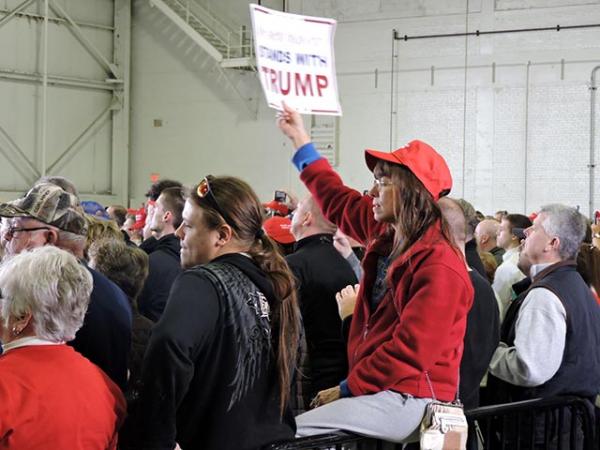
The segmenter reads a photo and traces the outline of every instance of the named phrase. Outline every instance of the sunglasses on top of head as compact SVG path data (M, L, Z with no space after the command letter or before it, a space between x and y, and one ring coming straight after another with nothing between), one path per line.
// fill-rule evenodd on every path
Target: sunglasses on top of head
M220 206L211 188L210 180L213 178L212 175L207 175L198 185L196 192L199 198L205 200L215 211L221 215L225 222L233 228L235 228L230 220L228 215Z

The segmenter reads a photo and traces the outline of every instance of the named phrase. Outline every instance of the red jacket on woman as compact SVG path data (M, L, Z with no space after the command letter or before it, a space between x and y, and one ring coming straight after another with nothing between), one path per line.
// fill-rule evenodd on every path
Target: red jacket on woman
M456 394L467 316L473 300L474 293L462 255L442 236L440 223L436 223L427 230L422 238L389 264L386 278L388 290L374 311L370 310L369 302L377 272L377 262L380 256L388 256L392 248L393 232L389 224L376 222L373 216L372 198L346 187L324 158L307 165L301 173L301 178L317 201L328 219L339 226L343 232L367 246L363 263L364 275L358 295L351 326L348 345L349 373L347 380L348 387L353 395L371 394L386 390L390 390L422 398L434 397L425 378L428 373L436 399L447 401L453 400Z
M115 450L117 446L117 432L125 417L126 405L123 395L117 385L99 368L68 345L32 345L12 349L0 356L0 449L29 450Z

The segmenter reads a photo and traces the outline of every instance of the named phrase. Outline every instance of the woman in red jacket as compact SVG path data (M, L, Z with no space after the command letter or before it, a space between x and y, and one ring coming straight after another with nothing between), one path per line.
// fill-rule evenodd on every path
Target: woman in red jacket
M367 246L363 263L364 275L361 281L348 341L349 374L341 384L320 392L312 402L317 408L297 417L298 437L336 430L343 430L395 442L408 442L414 438L426 407L432 398L448 402L455 398L467 315L473 299L473 290L462 255L452 244L437 202L440 197L448 194L452 184L450 172L444 160L433 148L421 141L413 141L406 146L390 153L366 150L366 164L375 176L374 186L366 196L344 185L325 159L320 156L311 143L298 113L284 105L284 111L278 115L278 126L291 140L297 150L292 161L301 171L301 179L318 202L325 216L346 234Z
M0 450L37 450L58 449L81 450L117 450L117 432L125 416L126 404L119 387L99 368L68 345L83 324L93 286L93 279L87 268L73 255L52 245L45 245L4 260L0 266L0 336L3 352L0 356ZM22 228L12 233L23 233L28 229Z

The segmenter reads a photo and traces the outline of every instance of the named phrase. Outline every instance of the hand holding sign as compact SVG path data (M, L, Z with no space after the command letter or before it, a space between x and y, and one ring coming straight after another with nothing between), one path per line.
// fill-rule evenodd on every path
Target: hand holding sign
M260 80L269 106L280 110L281 102L285 99L302 113L337 115L341 115L341 109L338 98L333 49L333 39L336 21L332 20L278 12L251 3L250 7L253 25L256 60Z
M310 142L310 138L304 126L302 117L298 112L291 108L284 102L282 102L282 111L277 114L277 125L281 130L292 142L296 149Z

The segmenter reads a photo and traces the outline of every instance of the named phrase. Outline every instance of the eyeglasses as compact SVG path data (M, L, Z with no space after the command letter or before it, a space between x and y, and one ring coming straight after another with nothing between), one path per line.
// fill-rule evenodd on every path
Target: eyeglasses
M394 183L391 181L385 181L381 179L375 178L374 181L374 186L376 186L379 188L389 186L390 186Z
M14 237L15 233L24 232L31 232L41 230L48 230L51 228L47 227L38 227L24 228L12 226L10 226L3 229L4 234L11 237Z
M212 175L208 175L200 182L197 188L196 192L199 198L206 200L212 208L222 216L225 222L233 228L237 228L232 224L232 222L229 217L220 206L217 200L212 191L210 184L210 179L212 179Z

